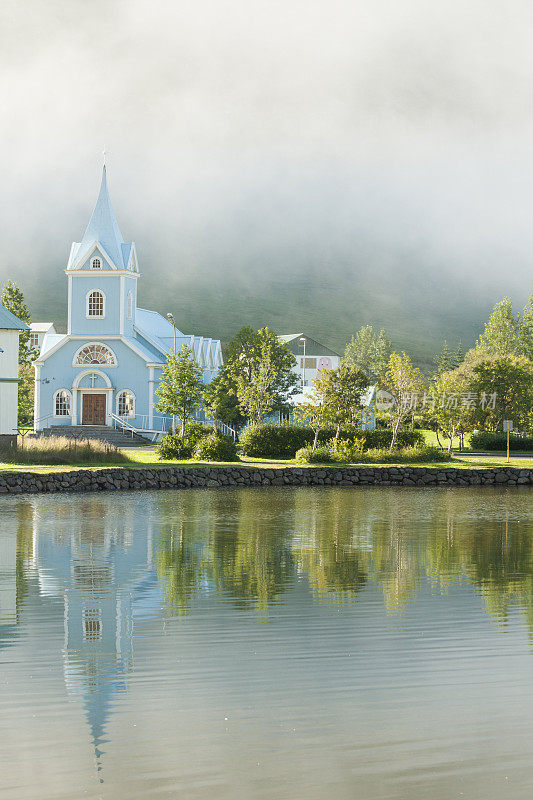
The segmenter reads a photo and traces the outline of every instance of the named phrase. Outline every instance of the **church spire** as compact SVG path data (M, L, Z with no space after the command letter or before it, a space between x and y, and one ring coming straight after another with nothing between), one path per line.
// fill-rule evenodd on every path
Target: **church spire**
M100 189L97 201L90 220L85 232L78 253L83 253L96 241L104 250L117 269L123 269L128 265L124 265L123 250L124 240L119 228L110 200L107 186L106 167L104 163Z

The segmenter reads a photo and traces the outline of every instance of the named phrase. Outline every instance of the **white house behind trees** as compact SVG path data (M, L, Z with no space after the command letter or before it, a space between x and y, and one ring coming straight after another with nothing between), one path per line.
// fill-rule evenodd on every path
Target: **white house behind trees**
M29 326L0 304L0 446L12 446L16 443L18 410L19 337L22 332L29 330Z
M304 333L280 335L279 340L286 345L296 358L296 363L294 370L298 379L297 392L291 399L291 404L295 405L306 401L312 393L314 382L322 369L335 369L339 367L342 359L341 355ZM375 412L375 402L376 386L369 386L363 398L363 411L361 428L365 430L374 430L376 425ZM290 421L293 415L288 415Z
M342 358L339 354L304 333L280 335L279 340L293 353L296 359L296 365L294 369L298 377L298 383L303 395L306 387L311 388L320 371L324 369L336 369L339 365Z

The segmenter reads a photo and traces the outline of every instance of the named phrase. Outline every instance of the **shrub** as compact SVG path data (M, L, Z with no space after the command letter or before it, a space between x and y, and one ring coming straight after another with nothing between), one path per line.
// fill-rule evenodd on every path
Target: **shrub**
M175 433L171 430L158 444L157 452L160 459L176 459L181 460L191 458L193 451L201 439L210 435L213 431L213 427L204 423L196 422L188 422L185 427L185 435L183 441L181 435L181 428L177 429Z
M373 431L364 431L365 441L365 449L378 449L390 447L392 439L392 431L389 429L379 429L377 428ZM407 447L423 446L425 442L423 434L417 430L400 430L397 435L396 446L401 449Z
M190 422L185 425L185 440L192 452L201 439L213 433L213 426L208 424L194 421L196 422Z
M507 445L507 434L503 432L493 432L479 431L472 434L470 440L470 447L475 450L490 451L506 451ZM533 437L525 437L514 434L510 434L509 443L511 451L533 451Z
M332 453L331 448L325 445L319 446L313 451L311 446L309 445L299 449L296 453L295 460L301 463L332 463L335 459Z
M247 427L240 435L241 448L244 455L257 458L269 458L292 459L298 450L312 444L314 437L313 431L306 426L263 424ZM364 449L390 447L393 433L389 430L377 429L373 431L363 431L354 425L341 429L342 438L354 442L364 438ZM424 444L424 436L418 431L407 430L398 432L397 444L399 448ZM319 432L319 443L324 444L335 435L335 429L325 428Z
M118 463L129 462L130 459L127 454L106 442L95 439L76 440L70 437L48 436L27 436L18 438L18 449L12 448L3 449L0 454L1 460L11 463L43 464L56 465L65 464Z
M182 440L181 434L177 433L169 433L158 443L157 450L157 454L160 459L175 459L179 460L188 459L191 457L191 448L187 441Z
M451 460L451 455L447 452L438 447L432 446L420 446L408 447L398 450L391 451L387 448L373 449L366 451L360 459L366 463L382 464L391 463L420 463L445 462Z
M262 458L275 458L290 459L294 458L296 451L312 443L314 436L312 429L303 426L263 424L247 427L240 435L239 440L243 454L251 457Z
M239 460L236 445L234 441L231 437L224 435L217 431L214 431L208 436L201 438L194 450L193 454L196 459L204 461L218 461L233 462Z
M354 462L359 460L363 452L365 441L364 435L352 440L348 439L342 439L336 440L333 438L327 443L335 460L349 463Z
M451 460L451 455L437 447L427 446L408 447L401 450L390 452L389 448L372 449L361 453L361 448L354 448L349 442L336 450L331 446L320 446L313 452L310 445L300 449L296 454L296 461L306 463L351 463L374 464L419 463L445 462Z

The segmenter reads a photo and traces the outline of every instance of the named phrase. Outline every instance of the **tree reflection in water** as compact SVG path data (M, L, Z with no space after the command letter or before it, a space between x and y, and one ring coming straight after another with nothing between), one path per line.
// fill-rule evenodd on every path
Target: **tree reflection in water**
M527 505L526 494L501 494L488 513L477 508L476 498L483 499L482 494L452 490L413 492L402 490L355 491L302 489L282 492L247 490L240 492L185 492L176 508L174 496L166 495L160 499L163 524L156 557L159 578L162 584L169 614L186 614L194 595L207 589L222 591L235 605L264 611L299 580L306 579L316 601L352 602L370 581L380 585L388 612L400 612L414 599L425 581L446 593L454 583L469 581L484 599L488 612L503 622L513 606L519 606L533 627L533 530L526 514L519 511Z

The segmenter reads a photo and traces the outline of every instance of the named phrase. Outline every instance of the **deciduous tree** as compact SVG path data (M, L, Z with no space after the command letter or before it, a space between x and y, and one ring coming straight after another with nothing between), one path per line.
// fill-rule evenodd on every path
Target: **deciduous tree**
M341 426L348 423L356 424L361 422L364 394L368 387L368 381L366 375L359 369L343 361L337 369L322 370L315 382L315 391L325 408L325 412L332 424L336 426L336 440L338 440Z
M507 297L495 305L482 333L476 344L476 348L488 356L501 357L517 354L520 349L519 335L520 331L520 319L514 314L511 300Z
M393 352L390 357L385 377L385 387L392 396L393 404L389 413L392 431L391 450L395 447L398 431L402 423L413 411L424 389L424 381L420 370L413 365L408 355L403 351L399 353Z
M19 371L18 402L18 425L27 423L33 418L34 396L34 374L32 363L39 355L39 350L30 345L31 331L23 331L19 337ZM14 282L9 281L4 285L0 298L0 302L12 313L28 325L32 322L29 310L24 301L23 293Z
M509 355L505 357L487 359L474 366L471 387L478 397L476 416L478 426L493 431L500 427L504 419L512 419L515 425L531 425L533 406L533 364L526 357Z
M379 381L383 378L391 351L391 344L382 328L377 334L371 325L367 325L360 329L346 346L344 357L346 363L357 368L367 376L368 383L374 383Z
M184 344L178 354L171 353L167 358L161 382L156 392L159 398L156 408L163 413L179 416L181 421L181 437L183 442L185 435L185 425L194 412L201 404L204 386L202 378L202 368L195 363L191 350Z

